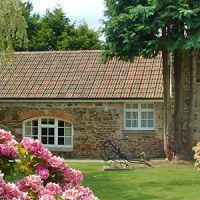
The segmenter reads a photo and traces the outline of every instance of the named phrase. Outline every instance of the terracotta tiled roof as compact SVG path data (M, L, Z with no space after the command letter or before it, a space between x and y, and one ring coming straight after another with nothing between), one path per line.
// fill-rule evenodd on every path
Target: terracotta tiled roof
M0 99L84 99L146 99L161 98L163 97L162 76L162 64L160 55L152 59L145 59L141 57L137 57L133 63L125 62L114 59L104 64L102 63L101 52L99 51L67 51L65 52L27 52L15 53L15 56L13 66L10 71L7 69L0 73Z

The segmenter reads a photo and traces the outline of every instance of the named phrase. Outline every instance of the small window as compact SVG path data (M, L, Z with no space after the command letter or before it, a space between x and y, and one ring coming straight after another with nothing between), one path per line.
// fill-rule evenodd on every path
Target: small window
M33 138L34 139L39 139L43 144L47 146L66 147L72 147L73 143L73 131L72 124L68 122L65 121L52 118L49 118L45 117L47 118L42 118L26 120L23 127L24 132L24 136Z
M125 121L124 119L125 129L128 130L154 130L155 128L155 119L154 104L150 103L151 104L147 103L137 104L133 103L135 104L126 104L125 107Z

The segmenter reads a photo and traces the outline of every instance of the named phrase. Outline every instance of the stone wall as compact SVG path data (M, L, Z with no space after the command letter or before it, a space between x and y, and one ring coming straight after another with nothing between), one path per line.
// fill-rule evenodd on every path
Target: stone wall
M124 103L119 103L107 102L75 103L59 102L55 103L35 102L18 102L8 103L4 103L0 103L0 123L1 127L13 132L19 140L22 138L22 124L23 120L35 117L49 116L50 117L60 118L73 123L74 133L74 140L73 151L69 152L57 152L59 155L70 158L99 158L100 154L100 148L97 146L107 139L111 139L119 146L120 146L123 152L131 157L137 157L142 151L152 157L164 157L163 146L163 112L162 103L155 103L156 111L155 110L156 122L156 131L127 131L123 130L123 119L124 111L123 113Z

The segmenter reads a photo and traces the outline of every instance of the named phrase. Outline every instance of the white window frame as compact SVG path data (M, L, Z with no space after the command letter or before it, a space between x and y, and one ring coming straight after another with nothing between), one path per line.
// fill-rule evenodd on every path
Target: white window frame
M72 149L73 147L73 134L74 136L73 124L69 122L62 119L53 117L45 116L44 117L30 118L26 120L23 121L23 137L27 137L29 136L25 134L25 123L29 121L36 120L38 120L38 138L41 142L41 129L44 128L54 128L54 130L55 144L44 144L45 147L50 148L62 149L67 148ZM71 132L72 130L71 137L71 145L58 145L58 121L60 120L64 122L68 122L67 123L71 124ZM42 119L54 119L55 124L43 124L41 123Z
M136 102L134 102L129 103L124 103L124 130L155 130L155 123L156 125L155 118L155 104L152 102L139 102L141 103ZM137 112L138 114L138 127L126 127L126 113L128 112ZM142 119L141 118L141 113L143 112L153 112L153 127L141 127L141 123ZM136 109L130 108L132 109L127 109L126 106L127 105L129 104L131 105L136 104L138 105L138 108ZM153 108L141 108L142 103L143 104L148 105L148 104L152 104L153 106Z

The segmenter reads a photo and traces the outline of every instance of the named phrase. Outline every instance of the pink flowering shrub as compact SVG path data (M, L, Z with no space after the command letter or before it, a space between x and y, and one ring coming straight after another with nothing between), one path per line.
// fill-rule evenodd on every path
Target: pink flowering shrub
M65 163L63 158L54 155L38 140L36 140L26 137L20 142L22 143L17 143L11 133L1 129L0 130L0 198L7 199L34 200L97 200L93 193L89 188L85 188L80 185L83 179L83 176L81 172L77 170L71 168ZM17 167L19 165L19 171L23 174L23 178L19 180L14 183L6 183L4 180L4 174L7 176L12 175ZM16 158L20 160L20 164L17 163Z
M8 132L2 129L0 129L0 164L1 168L0 168L4 173L6 176L12 174L10 173L14 173L15 169L15 165L16 165L15 159L18 155L18 149L16 145L18 144L14 138L14 136L10 133L12 132Z

